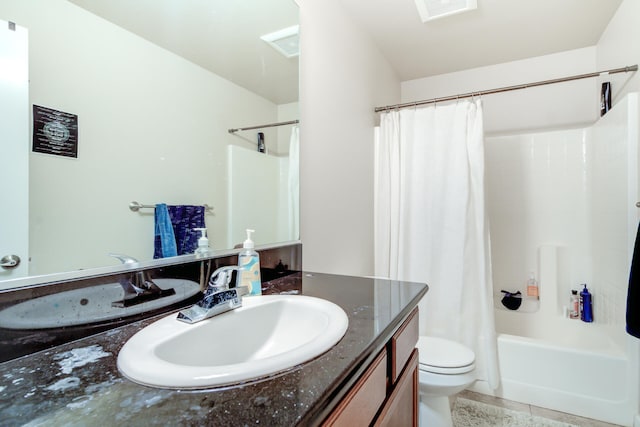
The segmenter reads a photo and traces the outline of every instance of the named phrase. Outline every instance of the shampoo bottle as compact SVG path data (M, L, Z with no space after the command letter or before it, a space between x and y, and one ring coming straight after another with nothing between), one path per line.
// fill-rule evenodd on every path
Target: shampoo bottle
M538 284L535 278L535 274L531 271L529 280L527 282L527 296L530 297L539 298L539 291Z
M260 265L259 254L254 249L254 243L251 239L251 234L255 231L247 228L247 238L244 242L242 251L238 255L238 273L236 282L236 286L247 286L248 288L249 295L261 295L261 288Z
M591 293L587 290L586 284L583 284L584 288L580 293L580 317L582 321L587 322L593 322L593 316L592 297Z

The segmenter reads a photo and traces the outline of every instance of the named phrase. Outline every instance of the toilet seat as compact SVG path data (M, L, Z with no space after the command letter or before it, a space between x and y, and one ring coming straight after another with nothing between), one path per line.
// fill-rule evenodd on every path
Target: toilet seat
M475 356L474 352L462 344L452 341L436 337L420 336L418 340L417 346L419 350L419 369L430 373L454 375L466 373L472 371L475 367Z

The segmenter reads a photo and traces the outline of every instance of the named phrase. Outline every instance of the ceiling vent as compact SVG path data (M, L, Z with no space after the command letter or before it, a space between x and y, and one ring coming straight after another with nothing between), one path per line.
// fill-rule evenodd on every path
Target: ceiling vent
M296 25L259 37L287 58L295 57L299 55L299 26Z
M418 11L423 22L425 22L464 12L473 10L477 8L477 0L415 0Z

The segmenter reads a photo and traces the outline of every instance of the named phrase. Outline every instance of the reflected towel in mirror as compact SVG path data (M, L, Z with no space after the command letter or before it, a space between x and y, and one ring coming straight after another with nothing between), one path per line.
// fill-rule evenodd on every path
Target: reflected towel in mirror
M197 242L200 234L194 228L205 228L205 223L204 216L205 210L204 206L183 205L169 206L165 204L157 204L155 211L155 228L154 251L154 259L193 253L197 247Z
M172 223L169 214L167 205L163 203L155 205L155 226L154 249L154 259L168 257L177 255L176 241Z

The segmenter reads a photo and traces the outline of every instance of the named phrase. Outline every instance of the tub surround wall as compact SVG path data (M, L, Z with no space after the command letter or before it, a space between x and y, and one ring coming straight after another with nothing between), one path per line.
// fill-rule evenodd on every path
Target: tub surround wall
M491 229L494 290L519 288L524 294L529 271L534 271L539 281L540 304L539 329L547 329L546 319L562 318L568 305L571 289L581 289L580 284L586 283L594 297L595 322L592 329L599 330L621 349L626 348L625 319L626 293L630 262L637 225L635 205L637 186L629 173L638 169L634 161L637 148L637 94L630 94L594 125L584 128L486 138L488 204L492 225Z
M227 182L228 190L227 208L230 215L228 223L228 240L225 247L232 248L242 244L246 238L247 223L254 229L259 232L261 241L274 242L282 242L296 239L298 235L290 236L289 216L288 191L287 181L289 170L289 157L279 157L274 155L261 153L254 149L230 145L228 149L228 178ZM259 171L261 179L256 179L255 175L248 171ZM257 209L260 215L255 215Z
M180 425L190 424L207 425L317 425L324 419L386 344L426 291L426 285L312 273L299 273L282 279L272 287L272 291L299 292L305 295L325 298L341 306L349 316L349 327L343 339L334 347L319 358L263 381L245 384L240 386L206 391L185 391L154 389L135 384L119 375L116 366L117 352L128 338L154 319L148 319L130 324L29 356L0 364L0 417L7 426L22 425L29 422L44 422L52 424L85 424L97 420L111 420L116 423L134 425L147 424Z
M538 311L530 313L497 309L495 313L502 387L494 392L480 382L474 385L475 390L502 397L622 425L630 426L637 411L638 394L636 342L625 333L626 293L630 262L637 225L637 199L638 93L631 93L621 100L603 117L590 127L486 138L488 201L491 220L494 290L517 288L524 292L529 271L534 271L539 279L540 302ZM585 282L593 295L595 322L589 323L565 317L571 289L577 289Z

